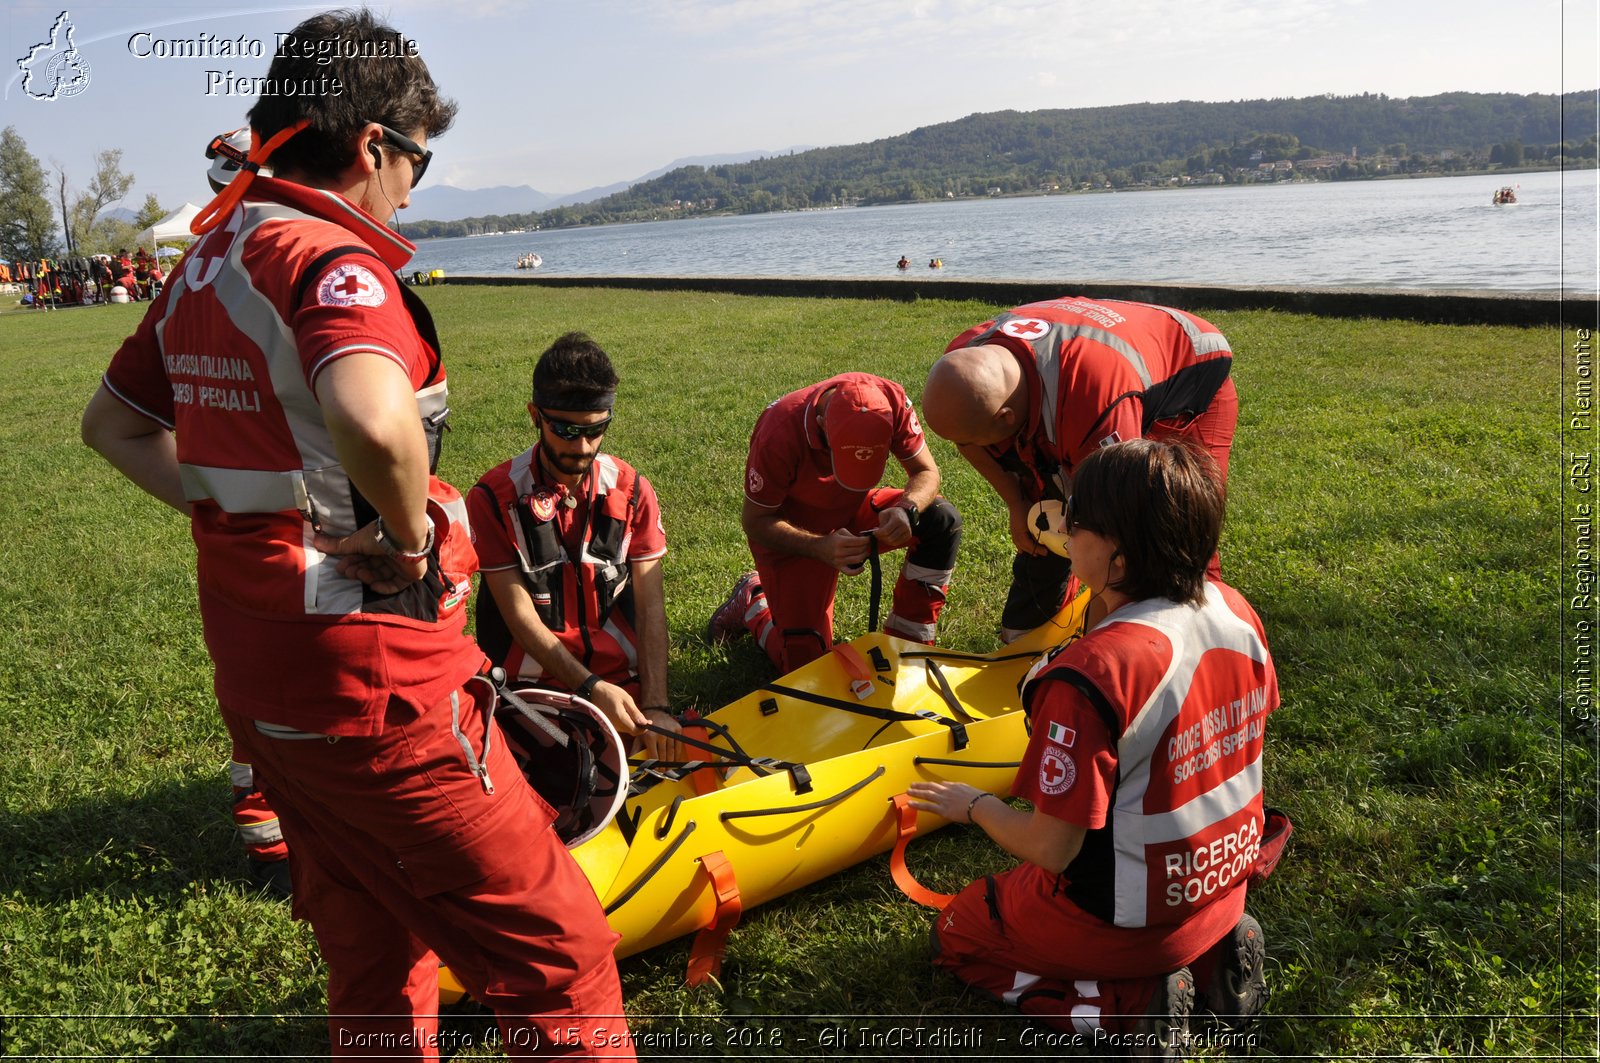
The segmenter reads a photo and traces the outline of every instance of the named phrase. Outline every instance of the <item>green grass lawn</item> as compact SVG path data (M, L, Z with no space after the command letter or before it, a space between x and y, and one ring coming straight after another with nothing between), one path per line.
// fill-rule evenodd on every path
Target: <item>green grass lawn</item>
M1298 825L1288 856L1251 902L1270 941L1271 1014L1255 1028L1257 1053L1302 1057L1594 1055L1596 982L1595 730L1561 709L1561 336L1556 330L1441 326L1240 312L1207 314L1233 341L1242 412L1232 467L1223 569L1262 613L1277 660L1284 701L1267 734L1267 797ZM228 815L227 752L195 609L192 550L183 521L136 491L78 442L78 417L111 353L145 309L137 305L0 315L0 532L12 618L0 638L0 1017L0 1053L305 1058L327 1051L321 1022L322 972L310 932L279 904L250 895ZM738 524L743 454L754 417L774 397L839 370L867 370L902 381L915 398L928 365L953 334L1001 309L974 303L815 300L573 289L444 288L424 289L446 343L455 415L441 472L460 488L531 441L524 407L533 358L561 331L586 329L612 354L623 380L608 447L636 464L659 490L670 544L666 573L674 704L718 706L765 678L765 660L748 641L715 651L700 642L705 620L749 561ZM880 858L747 914L732 937L721 987L681 989L687 941L624 961L625 994L639 1031L715 1030L718 1054L781 1056L824 1023L744 1016L969 1016L985 1047L950 1056L1051 1055L1017 1042L1024 1024L927 965L928 913L898 895ZM947 445L932 443L968 532L940 641L967 650L992 648L1011 558L1002 506ZM916 845L912 859L928 884L946 890L1010 862L977 831L954 827ZM838 614L842 638L865 626L865 581L847 581ZM1223 1056L1221 1038L1194 1054Z

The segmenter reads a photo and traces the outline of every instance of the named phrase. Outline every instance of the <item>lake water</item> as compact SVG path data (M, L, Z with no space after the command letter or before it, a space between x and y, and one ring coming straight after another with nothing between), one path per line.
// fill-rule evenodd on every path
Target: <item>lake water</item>
M1379 181L1304 183L991 199L712 218L423 241L411 268L462 273L517 273L514 262L526 251L543 256L539 273L568 275L761 276L896 276L899 256L911 259L911 274L926 276L930 258L942 258L941 278L1041 279L1281 286L1366 286L1392 288L1596 292L1597 176L1595 170ZM1491 202L1492 191L1507 182L1518 186L1518 204L1496 207Z

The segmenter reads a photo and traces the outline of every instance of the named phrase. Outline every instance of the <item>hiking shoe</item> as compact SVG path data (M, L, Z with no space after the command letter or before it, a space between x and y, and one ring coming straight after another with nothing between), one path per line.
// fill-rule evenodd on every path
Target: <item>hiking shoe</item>
M1232 1026L1241 1026L1260 1014L1268 997L1268 990L1264 975L1266 948L1263 931L1258 921L1246 913L1230 934L1215 946L1216 958L1205 997L1205 1007L1223 1023Z
M1189 968L1184 967L1163 977L1153 995L1146 1015L1134 1023L1128 1045L1130 1057L1143 1060L1182 1060L1190 1038L1190 1019L1195 1003L1195 983Z
M266 894L276 899L291 900L293 895L293 888L288 859L265 860L249 857L247 863L249 881L256 892Z
M759 588L759 577L757 572L752 571L744 574L739 578L728 598L711 616L706 629L706 640L713 644L720 644L746 634L745 617Z

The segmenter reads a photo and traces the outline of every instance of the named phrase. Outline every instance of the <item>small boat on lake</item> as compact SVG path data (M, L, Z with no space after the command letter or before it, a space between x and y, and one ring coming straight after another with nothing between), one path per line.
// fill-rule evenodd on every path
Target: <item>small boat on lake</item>
M1493 205L1509 205L1517 203L1516 189L1512 186L1504 186L1493 193L1492 201Z
M542 266L542 257L536 253L530 252L519 256L517 263L517 269L533 269Z

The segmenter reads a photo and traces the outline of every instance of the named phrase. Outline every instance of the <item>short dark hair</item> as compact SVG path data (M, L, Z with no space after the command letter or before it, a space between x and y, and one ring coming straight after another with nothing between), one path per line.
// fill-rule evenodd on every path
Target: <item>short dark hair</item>
M1205 573L1218 546L1225 512L1225 494L1218 465L1210 453L1188 441L1136 439L1097 449L1073 471L1072 487L1074 520L1085 528L1115 542L1125 563L1125 575L1110 586L1136 600L1159 597L1181 603L1200 604L1204 599Z
M375 121L409 137L421 128L429 138L441 136L452 124L458 107L454 101L441 97L424 61L414 54L414 43L364 9L328 11L305 20L282 39L266 76L278 91L262 94L247 115L262 142L304 118L311 124L278 148L269 161L276 171L293 170L324 179L336 177L354 161L352 142L364 125ZM308 87L337 79L341 85L338 93L309 91ZM303 91L283 92L290 85Z
M539 357L533 373L533 402L550 409L577 411L594 410L617 389L618 379L607 353L585 333L575 331L562 335Z

